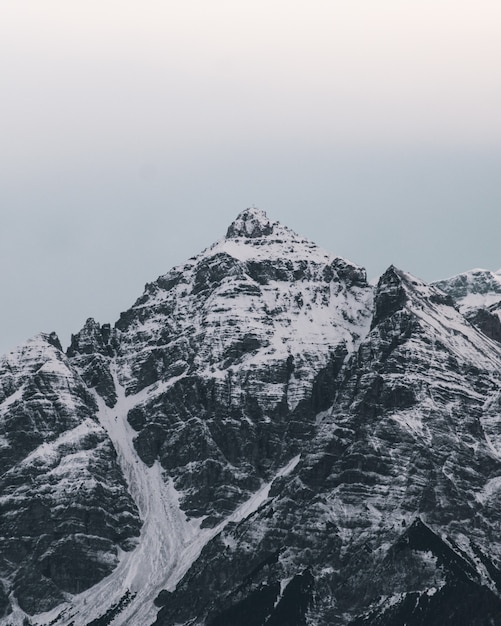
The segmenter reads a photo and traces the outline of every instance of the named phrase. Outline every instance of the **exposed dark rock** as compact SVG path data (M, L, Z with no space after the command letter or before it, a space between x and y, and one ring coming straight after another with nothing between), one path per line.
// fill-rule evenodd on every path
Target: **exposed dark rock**
M466 314L466 318L487 336L492 339L500 343L501 343L501 321L498 315L486 309L477 309Z
M437 559L437 566L442 566L446 571L452 575L455 581L460 580L464 582L472 581L476 582L480 582L479 574L471 564L456 552L439 537L418 518L409 527L395 544L392 550L397 554L403 550L415 550L421 552L431 552ZM392 553L391 551L387 558L392 558Z
M9 403L1 405L0 414L0 433L4 436L0 485L0 576L6 581L22 609L30 614L47 611L65 600L64 592L77 593L93 585L113 570L117 563L117 546L129 551L133 546L133 538L139 534L140 520L116 461L116 453L104 430L96 421L96 402L65 356L49 337L40 335L0 362L0 373L8 370L13 388Z
M264 212L258 209L247 209L241 213L229 227L226 236L228 238L235 238L239 237L252 238L265 237L269 235L273 232L273 225Z
M211 291L220 286L222 282L230 276L243 278L243 273L242 268L239 262L228 254L221 253L205 259L198 265L194 280L192 287L192 293L196 295L202 292Z
M117 399L115 387L110 367L110 359L115 353L118 343L117 331L111 329L109 324L100 325L91 318L89 318L81 331L72 337L70 346L67 351L67 355L78 369L82 378L88 387L96 390L109 407L113 407Z
M336 258L331 265L331 266L339 280L343 281L348 287L355 287L353 286L364 287L367 283L367 277L365 269L355 266L352 264L341 258Z
M0 580L0 618L4 617L11 613L12 608L9 599L7 592L3 583Z
M209 619L208 626L228 626L231 624L245 626L260 626L269 620L270 615L272 615L280 590L280 586L277 582L271 585L264 585L252 591L240 601L224 610L217 616ZM283 622L283 626L287 623Z
M113 356L118 344L118 339L116 334L111 328L110 324L99 325L93 318L88 318L82 330L76 334L71 336L71 342L67 352L68 357L87 355L95 356L97 353L107 357Z
M501 623L501 600L489 589L473 583L458 582L452 585L446 585L438 590L427 593L410 592L401 599L388 608L370 613L351 622L349 626L403 626L442 626L446 625L463 626L485 626L492 625L496 626Z
M51 580L46 578L38 569L35 564L30 564L30 566L20 569L16 576L13 587L16 599L21 609L30 615L37 613L48 611L64 601L64 596L55 584Z
M403 308L407 300L407 295L402 282L402 276L398 269L391 265L390 268L380 277L377 287L374 304L374 312L372 324L372 329L384 320Z
M54 332L53 332L48 335L47 339L48 343L57 349L61 351L62 351L62 347L59 339L56 333Z
M314 579L311 573L311 570L307 569L302 573L295 576L286 586L282 596L271 614L270 618L266 623L270 626L306 626L307 622L306 618L307 612L311 605L313 600L313 593Z
M491 271L481 269L478 269L444 280L433 283L440 289L451 296L455 302L459 302L469 295L483 295L491 293L495 293L501 295L501 283Z

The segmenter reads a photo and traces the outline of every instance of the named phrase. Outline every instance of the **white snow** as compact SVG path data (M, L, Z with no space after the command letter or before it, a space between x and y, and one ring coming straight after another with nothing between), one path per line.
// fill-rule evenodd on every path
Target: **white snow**
M309 258L312 262L323 263L330 262L339 257L326 251L311 242L296 235L281 225L280 228L276 228L274 234L266 239L265 245L250 239L241 238L229 239L222 239L203 252L212 254L225 253L239 260L243 261L269 259L284 259L284 252L292 260L296 258ZM284 238L288 240L287 244L284 248Z
M501 476L497 476L487 481L482 491L474 496L483 504L485 504L494 496L498 497L501 490Z
M285 466L280 469L276 475L270 482L266 483L244 503L226 520L220 526L218 532L229 522L239 522L246 518L253 513L267 500L271 486L276 479L290 474L295 468L299 462L301 454L290 460Z
M469 294L460 300L460 310L464 313L470 310L478 308L486 308L501 301L501 295L494 293L490 293L486 294Z
M501 270L494 272L480 268L476 268L463 273L438 282L438 286L448 292L460 294L465 294L460 296L455 296L460 310L463 314L478 308L487 308L497 303L501 303Z
M12 405L21 400L24 391L25 385L22 385L13 393L4 400L0 405L0 413L8 409Z
M391 415L391 418L415 436L426 441L431 445L432 436L428 428L423 421L423 415L422 410L411 410L407 411L402 411Z
M432 338L437 339L446 345L448 349L462 361L487 370L498 372L501 368L501 360L498 345L489 339L466 322L462 314L456 311L453 307L441 304L433 304L429 301L430 297L440 293L437 289L404 272L400 272L406 279L403 284L413 305L412 310L416 315L432 333Z
M162 589L173 591L199 556L204 547L230 523L238 524L256 512L269 498L273 480L290 474L298 466L300 455L293 458L233 512L213 528L201 528L202 518L189 520L180 507L181 495L157 461L150 469L140 460L132 443L136 434L127 421L129 409L150 401L184 376L182 358L172 364L177 374L126 397L124 385L134 380L133 368L160 346L188 359L196 374L221 380L229 376L236 380L228 401L239 404L241 393L238 376L245 376L249 388L260 385L259 376L252 380L252 373L272 366L293 355L294 369L287 387L288 407L293 408L311 389L312 380L337 347L343 345L351 353L368 333L371 320L373 289L369 287L347 287L343 282L325 280L324 275L334 261L342 260L279 224L270 222L264 213L254 209L249 212L254 222L242 220L236 225L243 236L222 239L163 278L180 276L179 283L168 290L153 283L142 303L133 307L146 313L123 336L119 383L117 363L111 363L119 402L111 409L95 394L99 409L98 418L114 445L120 466L144 524L135 550L120 553L119 564L112 574L84 593L68 598L68 603L32 620L35 624L53 623L57 626L88 622L103 615L128 592L135 594L131 602L112 622L112 626L150 626L157 614L152 601ZM483 396L455 381L451 373L441 378L441 364L435 345L441 342L461 361L495 372L501 371L499 352L488 339L464 323L462 316L449 306L430 304L429 298L438 292L432 287L402 272L409 284L405 287L431 343L426 355L434 374L427 405L422 402L419 410L398 411L390 417L413 436L432 441L423 408L433 410L436 397L446 390L481 400ZM0 410L21 399L24 388L17 383L38 369L64 383L57 393L66 403L72 400L63 387L73 374L60 352L47 343L47 336L40 335L0 362L0 371L13 372L15 392L2 403ZM367 495L362 508L334 490L332 500L325 505L332 520L339 525L339 536L347 547L352 533L350 522L362 515L374 528L388 522L382 500L391 491L392 497L404 497L404 488L397 480L394 485L383 485ZM192 292L198 267L222 253L240 262L205 296ZM22 462L50 465L58 455L58 446L77 440L100 425L88 419L49 444L42 445ZM258 281L247 271L253 261L267 261L286 271L297 270L298 279ZM228 368L224 363L227 349L250 335L258 340L259 349L245 353ZM470 292L462 299L462 308L489 304L501 300L499 292L478 293ZM66 456L52 471L74 476L85 461L78 452ZM493 477L475 497L484 504L501 492L501 477ZM267 383L257 390L268 404L283 397L283 384ZM501 456L501 435L496 439L494 432L499 424L496 416L486 437L492 453ZM274 232L263 237L251 238L258 228L271 226ZM409 350L424 349L414 337L407 344ZM468 279L471 289L476 278L485 270L474 270ZM490 274L494 285L501 282L501 270ZM22 614L17 610L8 622L21 623ZM443 474L453 482L454 477L444 464ZM419 377L410 375L407 382L419 384ZM400 511L390 521L394 524L403 517ZM283 579L281 592L290 579ZM231 547L232 537L224 539Z
M294 372L288 384L287 401L291 410L308 393L316 373L325 366L333 352L343 344L350 353L368 333L371 319L373 288L366 286L347 288L342 282L326 280L325 273L332 262L342 260L280 225L275 225L273 234L256 239L243 237L222 239L193 259L192 263L175 269L163 278L182 277L168 290L154 285L147 291L145 299L135 308L148 310L148 314L122 335L121 380L126 387L133 379L134 362L146 360L152 350L169 347L174 353L195 351L191 373L203 373L204 377L223 378L229 373L226 361L227 351L246 338L255 337L257 347L233 362L231 369L232 376L270 368L292 356L294 360ZM195 284L200 268L212 263L215 256L222 252L236 259L236 270L231 269L204 297L189 288ZM251 261L268 261L290 275L290 280L279 280L269 277L263 284L253 279L245 263ZM283 385L264 384L259 391L269 402L282 401ZM301 278L293 279L295 271Z

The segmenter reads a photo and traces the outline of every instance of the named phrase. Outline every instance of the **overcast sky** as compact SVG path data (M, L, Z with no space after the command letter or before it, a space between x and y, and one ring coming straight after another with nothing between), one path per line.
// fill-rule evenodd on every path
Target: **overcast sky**
M501 267L501 3L497 0L179 0L0 0L0 263L0 354L38 332L56 330L65 344L89 316L111 324L142 293L143 285L221 237L238 212L253 204L325 248L366 267L372 278L392 263L427 280L439 279L475 267Z

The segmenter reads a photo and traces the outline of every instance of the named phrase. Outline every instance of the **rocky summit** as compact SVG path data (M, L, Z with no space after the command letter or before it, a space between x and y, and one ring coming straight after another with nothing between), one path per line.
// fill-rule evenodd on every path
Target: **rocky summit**
M360 266L329 253L252 207L238 215L221 240L146 286L143 294L112 326L89 319L64 353L56 334L40 334L0 360L0 626L25 626L386 626L501 625L501 272L475 270L429 285L392 265L373 286Z

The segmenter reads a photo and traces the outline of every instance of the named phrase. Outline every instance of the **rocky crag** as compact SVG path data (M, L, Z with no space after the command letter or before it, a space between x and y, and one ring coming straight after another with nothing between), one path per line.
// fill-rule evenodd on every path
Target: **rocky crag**
M230 225L224 238L155 281L113 327L88 320L64 354L55 335L40 335L0 361L0 436L2 475L0 482L0 624L77 625L176 625L239 626L501 624L501 274L477 270L430 286L392 266L373 288L360 267L326 252L255 209L247 209Z

